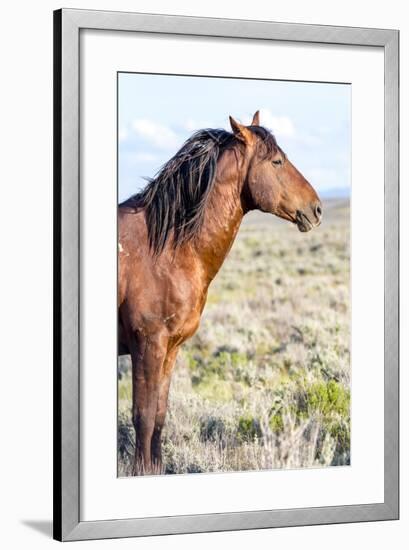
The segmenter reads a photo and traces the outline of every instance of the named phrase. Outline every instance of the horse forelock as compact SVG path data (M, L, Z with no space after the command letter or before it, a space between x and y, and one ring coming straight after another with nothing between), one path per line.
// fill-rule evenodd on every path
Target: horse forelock
M249 126L248 128L259 138L258 143L261 147L259 147L259 154L263 157L268 157L273 155L279 148L276 140L274 135L266 128L262 126Z

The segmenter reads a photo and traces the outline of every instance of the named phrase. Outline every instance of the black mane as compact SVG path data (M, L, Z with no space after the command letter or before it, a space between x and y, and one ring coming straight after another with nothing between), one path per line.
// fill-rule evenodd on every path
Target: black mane
M225 151L241 143L233 134L221 129L205 129L197 132L186 141L182 147L170 160L166 162L155 177L151 179L145 188L122 203L119 207L129 207L133 209L145 208L150 247L155 254L161 254L173 229L173 246L176 247L194 238L200 230L203 222L206 203L215 183L216 167L221 154ZM263 127L257 126L249 126L248 128L259 137L265 147L265 156L274 153L277 149L277 144L273 135Z

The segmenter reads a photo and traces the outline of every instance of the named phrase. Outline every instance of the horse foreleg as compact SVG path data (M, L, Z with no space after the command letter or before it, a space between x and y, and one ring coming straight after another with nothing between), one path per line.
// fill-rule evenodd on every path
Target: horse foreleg
M171 380L171 376L179 348L176 347L169 351L164 362L159 391L155 420L154 433L153 431L151 450L153 462L159 466L162 466L162 451L161 436L166 416L169 390Z
M159 334L152 337L135 337L135 345L131 348L132 366L133 407L132 414L135 431L135 451L133 471L134 476L146 473L155 473L152 461L151 447L160 390L161 375L167 349L167 338Z

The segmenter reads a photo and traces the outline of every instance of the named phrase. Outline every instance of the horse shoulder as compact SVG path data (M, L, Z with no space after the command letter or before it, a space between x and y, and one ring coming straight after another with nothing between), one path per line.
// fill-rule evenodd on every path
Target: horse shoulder
M170 337L180 343L192 336L197 329L199 324L206 297L206 290L200 268L187 256L180 251L181 258L178 258L178 253L168 260L164 259L163 265L156 268L155 273L159 295L163 296L162 307L162 318Z

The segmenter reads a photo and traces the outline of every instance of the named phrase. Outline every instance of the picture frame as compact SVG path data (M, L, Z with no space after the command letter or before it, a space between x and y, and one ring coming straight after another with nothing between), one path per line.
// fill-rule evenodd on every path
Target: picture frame
M391 30L311 25L114 12L64 9L54 12L54 538L61 541L205 532L399 519L399 442L398 438L399 354L399 186L398 59L399 31ZM148 33L160 42L163 35L204 37L313 44L322 46L347 45L363 48L382 48L384 53L384 281L384 501L376 503L212 513L157 516L81 521L80 422L81 418L80 395L81 352L80 347L80 314L81 272L80 165L83 160L80 155L80 88L81 84L80 33L85 29L115 32Z

